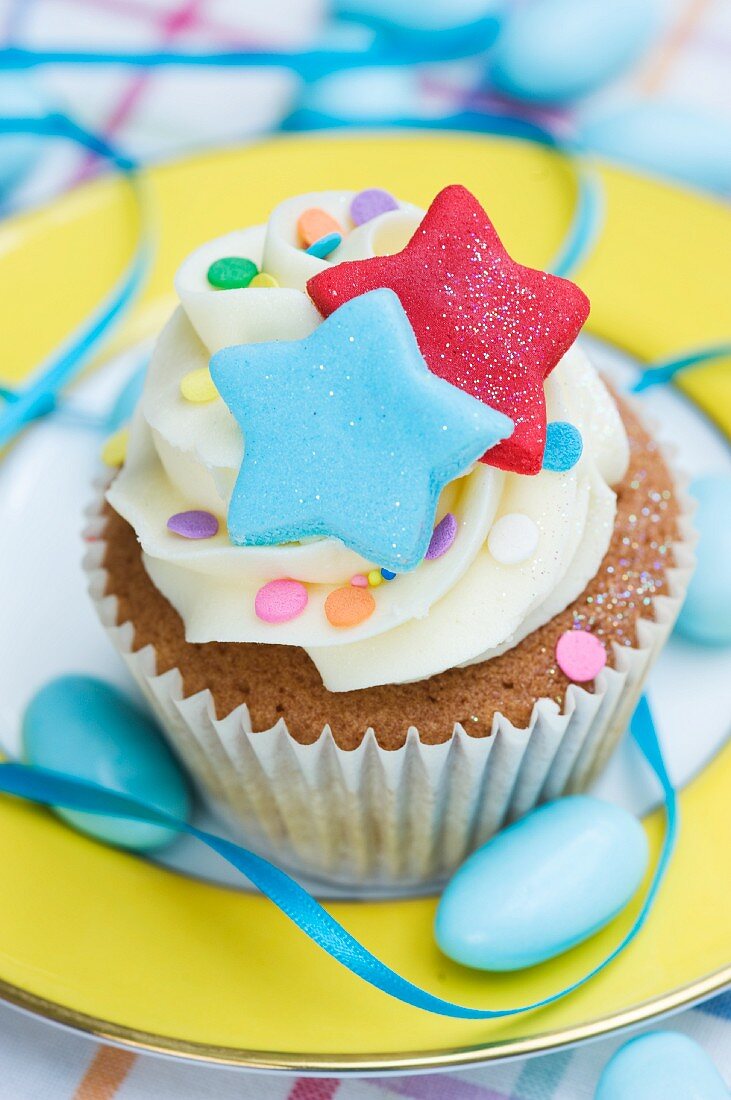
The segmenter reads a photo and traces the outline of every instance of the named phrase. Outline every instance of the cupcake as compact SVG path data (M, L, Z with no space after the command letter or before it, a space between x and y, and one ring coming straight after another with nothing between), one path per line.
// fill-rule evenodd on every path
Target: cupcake
M430 889L445 880L473 848L544 800L586 789L617 745L654 659L675 621L692 563L686 502L667 457L633 407L601 379L576 340L590 306L571 282L521 266L508 256L481 205L464 187L451 186L424 212L379 190L298 195L277 207L267 223L205 243L184 261L175 278L180 304L158 339L120 469L95 507L86 565L100 618L207 802L243 842L292 870L353 891Z

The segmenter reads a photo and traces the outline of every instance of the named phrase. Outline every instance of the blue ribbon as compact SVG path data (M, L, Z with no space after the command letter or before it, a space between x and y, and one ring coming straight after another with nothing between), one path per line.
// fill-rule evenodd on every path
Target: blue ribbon
M193 837L221 856L246 877L318 946L357 977L405 1004L443 1016L479 1020L506 1017L546 1006L561 999L585 984L612 962L633 940L644 924L666 871L675 843L678 819L676 794L667 773L647 700L643 696L631 721L632 737L659 780L664 794L667 825L662 851L638 916L618 945L597 965L581 978L546 998L518 1007L494 1009L471 1008L447 1001L408 981L371 953L294 880L267 860L232 842L202 830L123 794L51 771L14 763L0 763L0 791L41 804L164 826Z
M0 118L0 134L30 134L43 137L69 140L102 158L126 176L136 201L140 219L140 233L133 258L110 292L100 304L38 370L30 384L18 391L4 390L5 405L0 413L0 448L7 443L31 421L53 410L58 393L88 362L136 298L142 287L150 267L152 256L151 216L144 186L134 161L120 152L103 138L85 129L64 114L53 113L45 116Z
M406 56L402 44L385 36L377 36L371 44L362 49L344 49L324 47L301 51L249 50L234 49L193 52L170 49L146 51L65 49L51 50L35 50L18 47L0 48L0 69L29 69L41 66L77 64L103 66L116 65L145 69L186 66L200 68L272 67L289 69L307 82L335 72L364 67L402 67ZM436 60L451 61L475 56L482 47L473 40L454 38L435 49L433 43L426 40L414 45L407 56L408 64L418 64Z
M666 383L672 380L676 374L687 368L722 358L731 357L731 342L719 344L692 350L651 365L644 369L631 388L631 392L638 393L658 384Z

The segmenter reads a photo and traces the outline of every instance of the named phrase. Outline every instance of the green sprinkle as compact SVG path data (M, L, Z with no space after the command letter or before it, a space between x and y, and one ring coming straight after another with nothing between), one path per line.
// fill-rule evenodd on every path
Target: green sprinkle
M256 264L248 258L232 256L234 257L223 257L215 261L209 268L207 274L208 282L214 287L220 289L237 289L247 287L258 272Z

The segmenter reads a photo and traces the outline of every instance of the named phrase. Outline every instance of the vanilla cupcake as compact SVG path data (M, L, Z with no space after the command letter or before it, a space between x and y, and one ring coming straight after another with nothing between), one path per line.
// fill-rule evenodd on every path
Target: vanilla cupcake
M662 451L631 406L608 390L575 340L589 306L573 284L521 267L508 258L480 205L461 187L442 191L427 214L378 192L328 192L294 198L275 209L268 223L209 242L186 259L175 278L180 305L159 338L131 430L126 459L99 506L87 566L102 621L209 804L246 843L291 868L357 889L430 887L445 879L474 847L543 800L587 788L616 744L679 609L692 561L683 495Z

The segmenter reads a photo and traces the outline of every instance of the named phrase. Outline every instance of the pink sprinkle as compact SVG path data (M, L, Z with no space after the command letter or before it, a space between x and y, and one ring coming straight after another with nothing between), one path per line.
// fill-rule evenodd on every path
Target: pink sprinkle
M568 678L575 682L582 683L593 680L605 666L607 659L606 648L599 638L586 631L574 629L563 632L556 645L556 659L560 668Z
M456 518L452 513L447 513L434 529L426 554L425 559L432 560L440 558L450 549L456 537L458 526Z
M255 612L259 619L269 623L281 623L290 621L302 614L308 603L308 593L306 587L298 581L286 579L279 579L266 584L258 590L255 599Z
M218 532L219 526L217 518L210 512L199 510L192 510L175 514L168 519L167 528L172 532L188 539L204 539L212 537Z
M353 198L350 208L350 216L355 225L359 226L386 212L398 209L398 203L391 194L382 189L372 188L360 192Z
M368 588L368 579L366 575L361 574L357 574L351 577L350 584L355 587L364 588Z

